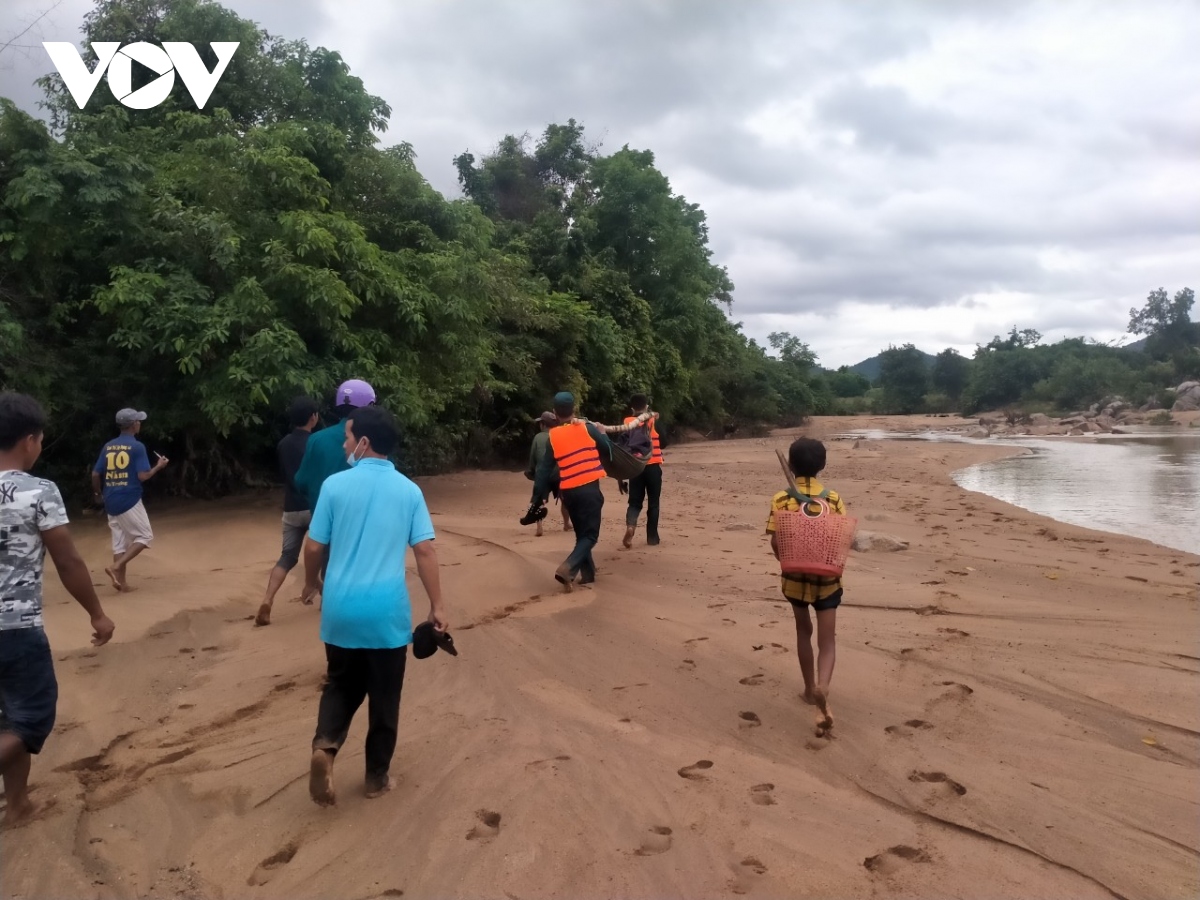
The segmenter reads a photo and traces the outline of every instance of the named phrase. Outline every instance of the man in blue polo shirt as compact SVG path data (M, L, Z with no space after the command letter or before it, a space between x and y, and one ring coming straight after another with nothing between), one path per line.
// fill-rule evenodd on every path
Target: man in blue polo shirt
M321 696L310 770L310 796L321 806L334 804L333 761L364 698L369 698L369 722L365 745L367 798L379 797L391 788L390 765L397 740L399 709L408 646L412 639L412 612L405 581L407 548L412 547L419 576L431 603L428 619L440 633L448 628L441 592L433 526L422 492L386 458L397 445L398 431L392 415L378 406L356 408L345 422L344 448L350 469L330 476L323 483L309 529L304 552L306 579L303 600L323 591L320 633L327 654L327 680ZM320 575L323 562L327 565L322 587Z

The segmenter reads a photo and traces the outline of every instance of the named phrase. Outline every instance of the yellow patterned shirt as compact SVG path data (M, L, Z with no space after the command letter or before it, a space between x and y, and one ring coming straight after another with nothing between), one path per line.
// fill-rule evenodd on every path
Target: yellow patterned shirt
M842 589L841 579L833 576L801 575L781 575L781 588L786 598L800 602L812 603L827 598ZM800 504L785 491L774 494L765 530L770 535L776 532L775 511L800 511ZM798 478L795 487L802 495L815 496L825 489L822 483L816 478ZM841 515L846 515L845 505L837 492L830 490L826 499L832 512ZM810 513L816 513L819 509L812 503Z

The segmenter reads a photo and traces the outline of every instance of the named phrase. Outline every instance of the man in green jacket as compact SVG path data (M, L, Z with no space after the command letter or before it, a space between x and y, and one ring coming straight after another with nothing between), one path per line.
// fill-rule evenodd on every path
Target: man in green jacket
M531 481L535 480L538 469L544 456L550 453L549 430L557 424L557 418L553 412L545 411L539 418L539 433L535 435L531 446L530 457L524 476ZM568 532L572 530L570 515L565 504L562 504L563 530ZM552 484L550 492L559 501L558 477L557 464L555 464ZM536 536L541 537L543 533L543 522L539 519L536 525Z

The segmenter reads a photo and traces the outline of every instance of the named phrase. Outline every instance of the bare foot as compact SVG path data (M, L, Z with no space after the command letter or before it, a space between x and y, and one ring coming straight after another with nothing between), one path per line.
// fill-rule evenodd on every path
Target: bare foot
M313 751L310 767L310 796L314 802L321 806L333 806L336 802L333 780L333 756L329 751L317 749Z
M574 578L567 563L565 562L556 569L554 575L555 579L564 586L566 592L572 592L572 582Z
M255 621L255 626L266 626L271 624L270 618L272 609L271 604L263 603L259 609Z
M808 705L816 705L816 701L815 694L812 688L807 688L802 696L803 702Z
M543 526L542 522L539 521L536 526L535 535L537 537L541 537L544 533Z
M105 574L109 577L113 587L118 592L122 590L122 582L117 576L113 567L106 567L104 570Z
M375 799L382 796L391 790L395 784L394 779L389 775L386 780L382 785L375 787L368 787L365 793L366 799Z
M827 692L824 687L818 686L813 689L814 700L819 710L816 720L816 728L819 736L832 729L834 724L831 708L828 699Z
M635 526L627 526L622 542L622 546L626 549L630 549L632 546L635 533Z
M0 829L6 830L20 827L28 823L33 817L37 807L27 798L24 803L17 805L10 802L3 818L0 822Z

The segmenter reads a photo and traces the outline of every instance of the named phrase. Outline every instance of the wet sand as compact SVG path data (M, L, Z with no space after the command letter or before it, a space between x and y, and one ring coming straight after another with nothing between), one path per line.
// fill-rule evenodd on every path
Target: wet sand
M1200 682L1198 558L1129 538L1062 525L954 486L949 473L1010 449L924 442L831 441L828 477L866 528L910 541L906 552L852 554L840 617L832 740L813 736L813 709L801 703L794 627L762 529L768 500L781 481L773 450L788 444L786 435L671 447L665 472L662 546L620 551L624 500L609 481L597 585L564 596L551 576L571 540L550 523L542 539L517 524L530 490L520 474L474 472L421 480L434 516L458 658L410 659L391 792L375 801L362 797L364 709L336 766L338 806L320 809L308 797L310 745L324 663L315 609L292 602L300 582L285 583L268 629L251 625L280 538L276 496L151 511L158 542L129 568L136 593L117 596L103 577L108 529L98 520L77 520L75 532L118 632L100 651L88 646L86 618L48 573L47 620L60 680L59 724L33 769L34 800L54 805L28 826L0 837L4 897L374 898L403 897L1065 897L1192 898L1200 891ZM865 427L911 428L914 420L817 420L814 435ZM414 611L422 618L428 607L414 575Z

